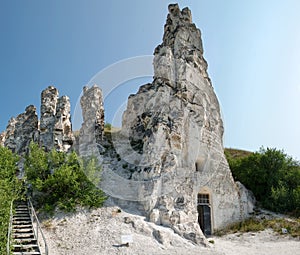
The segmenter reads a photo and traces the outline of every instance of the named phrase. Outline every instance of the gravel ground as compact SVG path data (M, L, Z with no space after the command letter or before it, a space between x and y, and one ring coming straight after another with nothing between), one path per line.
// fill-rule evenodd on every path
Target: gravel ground
M165 254L172 255L182 255L186 254L191 255L241 255L239 254L248 255L300 255L300 241L286 236L279 236L269 229L256 233L232 234L221 237L214 237L210 238L214 243L209 247L196 246L174 233L171 229L156 225L146 221L144 217L120 211L118 207L109 206L90 211L90 212L83 210L75 214L63 214L57 213L54 217L43 221L43 230L47 240L49 248L49 254L54 255L94 255L98 254L103 255L161 255ZM131 235L132 241L128 247L122 244L121 239L123 235Z

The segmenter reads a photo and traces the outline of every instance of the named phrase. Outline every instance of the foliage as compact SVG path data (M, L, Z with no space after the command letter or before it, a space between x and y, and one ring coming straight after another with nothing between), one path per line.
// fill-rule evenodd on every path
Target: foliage
M300 216L300 163L296 161L287 155L281 150L266 148L268 149L261 148L259 152L256 152L244 157L233 157L228 153L226 153L227 159L235 179L241 182L249 189L253 192L256 198L261 204L265 208L278 212L285 213L290 213L296 216Z
M6 148L0 146L0 254L6 254L7 233L9 221L10 213L10 209L11 201L21 198L21 191L22 185L16 176L17 168L18 157Z
M105 123L104 128L107 130L111 130L112 128L112 124L108 123Z
M225 152L226 157L234 158L234 159L247 157L248 156L251 154L252 154L252 152L238 149L229 148L225 148L224 152Z
M81 158L80 164L81 162L81 166L84 170L84 172L87 177L95 186L99 185L100 181L100 178L101 168L98 163L98 160L96 156L92 155L93 156L86 157L82 159Z
M51 212L57 207L68 212L74 210L77 205L92 207L98 207L102 205L105 200L105 196L103 192L95 186L92 176L100 176L100 170L94 157L88 158L84 160L80 159L75 152L68 154L53 150L48 153L45 152L35 144L33 142L30 146L30 151L25 162L25 169L27 181L32 184L35 196L39 206L46 210ZM85 173L85 169L87 170L87 174ZM100 178L96 181L99 182Z

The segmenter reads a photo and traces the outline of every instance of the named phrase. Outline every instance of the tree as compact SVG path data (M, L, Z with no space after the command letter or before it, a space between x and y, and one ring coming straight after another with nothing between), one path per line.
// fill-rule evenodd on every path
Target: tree
M96 187L94 181L95 177L100 175L101 168L97 166L96 162L94 157L88 158L84 160L78 157L78 156L74 151L68 154L54 150L47 153L40 148L35 144L30 144L30 151L27 157L26 156L25 168L26 175L28 182L32 184L35 191L35 199L40 207L42 207L48 211L53 211L55 207L69 211L75 209L76 205L79 205L91 207L98 207L102 205L106 198L104 193Z
M18 157L8 149L0 146L0 254L6 254L7 233L10 215L10 206L12 201L20 198L21 196L22 186L21 182L17 179L16 174L18 169L17 166L18 161Z
M300 205L299 201L300 193L300 164L284 153L284 151L273 148L268 148L266 149L262 147L259 152L253 153L248 156L241 158L234 158L227 154L226 154L234 179L240 181L249 189L253 192L257 199L261 204L263 206L274 211L285 213L287 212L299 215L300 211Z

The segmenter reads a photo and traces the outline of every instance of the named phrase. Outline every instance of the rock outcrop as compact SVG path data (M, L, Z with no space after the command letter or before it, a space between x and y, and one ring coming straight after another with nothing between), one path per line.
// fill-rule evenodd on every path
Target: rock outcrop
M203 49L200 30L193 24L190 10L186 8L180 10L177 4L171 4L164 31L163 42L154 50L154 82L141 86L137 94L129 96L126 110L123 116L122 128L120 132L111 132L111 137L104 137L104 113L102 91L95 85L90 88L84 87L81 102L83 121L75 146L70 117L70 104L68 96L59 98L57 89L51 86L43 91L41 97L41 116L39 129L35 106L29 106L23 114L11 119L6 130L0 138L0 142L12 150L23 154L31 140L37 141L48 151L53 148L66 152L75 147L81 156L96 155L103 166L101 188L124 209L128 209L147 216L150 221L157 224L170 227L174 232L196 244L206 244L204 236L231 223L245 218L253 209L254 201L251 197L251 193L240 183L235 183L224 154L222 138L223 134L223 124L220 112L220 106L207 72L207 64L203 56ZM163 242L163 238L159 232L152 233L159 242Z
M41 93L41 117L39 122L35 106L31 105L26 108L24 113L20 114L15 118L11 118L6 129L0 136L1 144L18 154L23 154L27 152L30 142L33 141L39 143L45 150L49 151L53 148L59 151L68 152L72 147L74 139L70 117L70 102L69 98L65 96L58 98L58 91L54 86L50 86Z
M13 116L8 122L8 124L5 131L2 133L3 141L3 145L13 151L15 151L15 140L14 136L16 120Z
M131 166L136 166L131 169L130 184L119 185L126 200L126 194L134 190L133 182L142 183L138 189L137 198L151 221L170 227L177 233L196 243L202 243L204 239L202 232L208 235L215 230L235 221L240 220L248 215L249 206L242 205L240 197L245 198L245 193L235 183L224 154L222 141L223 127L218 100L207 73L207 64L203 56L203 50L200 30L193 24L190 10L186 7L181 11L177 4L169 5L169 12L164 30L163 43L155 49L154 66L154 79L152 83L144 85L139 89L138 93L129 97L127 108L123 116L122 131L123 142L119 142L120 138L114 140L116 148L122 159L126 159ZM127 201L121 205L132 205ZM105 181L110 182L109 178L104 177Z
M0 146L4 147L6 132L7 131L2 131L4 132L0 133Z
M71 108L70 101L69 97L65 96L63 96L58 99L56 107L56 112L54 126L53 138L54 142L54 146L56 150L61 151L68 152L72 147L74 140L74 138L72 130L71 117L70 112Z
M101 151L101 144L103 140L104 128L104 111L102 93L101 89L96 85L95 85L90 88L89 89L86 85L83 89L83 94L80 101L81 105L83 120L82 126L80 130L78 142L79 142L78 150L80 155L83 156L98 155L100 149Z
M54 147L54 136L53 134L56 117L56 108L58 97L58 91L55 87L51 86L50 86L41 92L41 108L40 129L40 143L45 149L49 151L50 150Z
M4 145L10 149L18 154L22 154L26 152L31 141L38 142L38 119L35 106L31 105L26 108L24 113L20 114L15 118L11 118L5 132L5 138Z
M74 137L72 131L71 119L70 114L70 99L66 96L58 97L59 93L57 89L52 86L50 86L41 92L41 108L40 131L40 145L44 147L48 151L54 148L59 151L68 152L71 148L74 141Z

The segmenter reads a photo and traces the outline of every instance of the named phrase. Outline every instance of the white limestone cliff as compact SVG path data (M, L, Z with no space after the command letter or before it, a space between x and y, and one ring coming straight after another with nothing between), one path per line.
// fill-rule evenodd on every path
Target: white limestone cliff
M154 65L154 79L152 83L142 86L137 94L129 96L127 108L123 116L122 131L123 136L128 140L127 144L128 148L119 149L122 157L127 159L129 163L139 165L139 169L132 174L131 179L137 181L143 181L146 190L151 190L149 198L141 202L151 221L170 227L179 234L196 243L203 243L203 236L198 223L201 221L201 207L205 206L209 214L210 225L202 228L210 228L206 234L246 217L253 210L253 205L246 191L235 183L224 154L222 139L223 133L223 123L221 117L219 103L207 73L207 64L204 58L200 30L193 24L190 10L186 7L181 11L176 3L169 6L169 12L164 30L163 43L155 49ZM240 198L250 201L247 205ZM127 187L123 187L126 195Z

